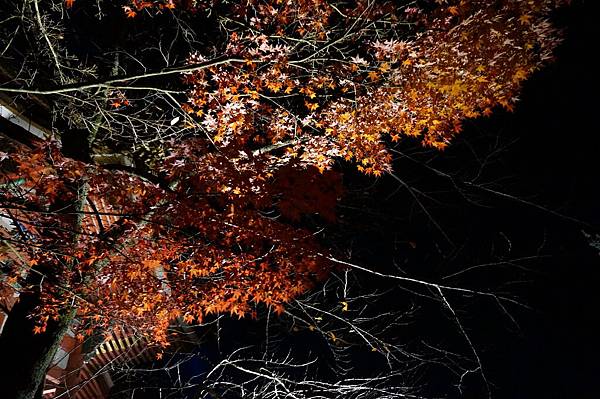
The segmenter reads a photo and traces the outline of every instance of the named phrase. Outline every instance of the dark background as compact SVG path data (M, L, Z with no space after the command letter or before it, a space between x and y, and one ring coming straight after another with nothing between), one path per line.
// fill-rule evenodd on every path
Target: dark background
M457 141L441 155L423 154L405 144L398 149L410 158L398 156L395 172L404 182L429 195L436 201L417 195L440 227L436 228L405 188L390 176L367 188L366 183L353 182L357 197L362 188L373 196L369 207L363 206L365 234L355 236L356 255L379 265L395 262L411 275L463 286L509 293L531 309L507 306L516 324L494 305L482 300L448 296L460 309L459 316L479 353L495 398L599 398L598 333L599 316L600 252L591 247L583 232L594 234L600 226L600 203L599 172L600 132L597 127L597 68L591 57L597 47L598 29L590 3L574 2L570 8L558 12L553 18L564 30L565 40L557 52L557 60L527 81L519 104L514 113L498 112L491 118L469 121ZM469 355L469 349L457 337L451 339L452 323L445 325L425 311L420 330L427 337L436 328L440 337L447 334L446 344ZM455 397L459 391L448 392L449 377L440 370L432 372L430 394ZM462 385L464 397L484 398L479 377L470 374ZM474 265L492 262L506 262L470 270L454 278L439 280L444 276ZM357 199L354 213L347 211L346 218L361 218ZM453 182L432 172L431 167L453 176ZM524 256L532 259L510 262ZM488 190L511 194L512 198Z
M529 207L507 202L496 210L496 227L508 229L524 249L528 247L530 251L544 239L543 253L552 256L537 265L535 275L525 291L535 311L521 318L521 338L502 342L487 356L498 363L494 371L503 398L598 398L599 371L597 335L600 318L598 294L600 279L600 257L597 250L587 247L581 231L594 232L593 228L565 220ZM504 162L515 177L516 191L526 194L536 202L590 224L597 229L600 225L600 190L598 185L600 138L595 122L598 79L590 54L597 47L598 25L592 19L591 1L577 6L557 16L557 21L565 26L566 40L558 52L556 63L536 76L527 84L522 103L515 114L502 118L497 128L503 127L519 140L503 154Z

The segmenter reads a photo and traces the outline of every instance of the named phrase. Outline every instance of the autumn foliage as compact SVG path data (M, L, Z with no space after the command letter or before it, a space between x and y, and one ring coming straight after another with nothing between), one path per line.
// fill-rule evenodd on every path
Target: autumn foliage
M166 346L168 327L177 317L188 323L201 322L207 316L226 312L243 318L265 304L281 314L285 303L309 290L331 267L311 230L297 227L305 215L318 214L325 220L334 221L334 205L341 192L339 177L332 169L336 159L351 162L364 174L378 176L392 169L389 147L400 140L413 140L441 150L450 144L465 119L488 115L497 107L513 110L523 81L550 59L559 39L547 19L550 11L563 2L556 0L473 0L428 2L423 6L397 6L397 2L357 0L346 2L315 0L283 1L130 1L122 7L129 18L148 18L166 12L220 13L225 33L220 41L188 55L181 82L188 98L181 98L183 118L172 121L193 132L184 139L162 143L166 150L153 165L153 179L65 158L55 143L43 143L32 149L14 146L1 159L0 198L3 212L22 227L12 245L27 259L15 265L4 283L24 282L30 267L45 275L39 330L65 307L76 305L84 330L123 324L140 329L156 342ZM114 93L106 106L124 114L136 103L124 90ZM102 214L113 216L110 224L89 225ZM89 204L106 204L100 209L89 209ZM77 7L77 2L66 2L70 9Z
M210 135L218 148L235 151L248 143L289 143L285 154L272 156L267 161L277 168L295 158L302 164L315 166L322 171L330 167L334 159L341 158L355 162L360 171L378 176L391 168L391 159L385 144L398 141L403 137L416 137L425 145L443 149L460 130L463 119L490 114L495 106L514 109L522 82L548 60L558 41L555 32L546 19L547 13L556 1L484 1L438 2L440 6L430 14L414 7L395 7L393 3L357 1L341 9L327 2L314 1L274 2L231 7L231 16L242 28L233 27L221 56L230 61L213 65L200 51L189 58L189 64L211 65L186 75L186 82L192 86L185 108ZM352 32L358 23L373 26L376 37L366 37L364 31Z
M93 326L110 327L115 321L153 334L154 340L166 345L166 328L178 317L189 323L202 321L205 314L230 313L240 317L252 313L255 306L262 303L280 313L285 302L304 292L325 275L327 269L319 254L320 249L310 233L262 215L265 201L272 203L274 191L286 201L285 177L268 185L257 181L253 187L265 189L257 193L241 191L240 187L215 182L211 174L187 174L186 168L198 168L203 162L218 165L215 154L185 156L190 143L184 149L175 147L169 160L173 173L164 177L169 186L165 188L122 172L111 172L64 158L54 144L43 145L33 151L21 151L4 160L3 167L11 171L4 176L8 184L3 192L3 207L31 237L26 241L14 241L29 263L15 268L12 283L30 266L49 276L43 294L45 301L40 326L43 331L45 318L57 316L61 309L76 299L80 318L88 330ZM74 208L72 204L82 201L105 204L101 211L91 212ZM101 214L119 215L111 225L93 226L91 220ZM302 210L290 211L284 206L281 213L297 217ZM20 176L30 177L17 186ZM276 191L278 186L284 187L283 191Z

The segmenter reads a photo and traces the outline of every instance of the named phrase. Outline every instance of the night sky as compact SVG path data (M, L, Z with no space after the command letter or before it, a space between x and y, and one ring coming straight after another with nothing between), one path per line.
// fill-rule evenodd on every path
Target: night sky
M415 254L409 255L406 267L413 272L432 264L435 270L422 271L423 275L443 276L492 259L540 256L534 260L518 263L522 269L505 264L472 270L451 281L476 287L496 285L501 290L517 293L517 297L532 309L511 309L519 328L505 318L498 309L484 301L466 302L463 314L466 326L476 346L482 349L482 361L496 398L598 398L598 346L596 325L600 322L598 291L600 280L600 254L587 244L583 232L595 233L600 225L600 199L598 157L600 138L595 126L598 79L590 53L597 47L598 25L592 20L591 3L579 4L554 16L557 23L564 27L565 41L558 51L556 62L535 75L525 86L521 102L514 113L497 113L491 119L470 121L458 141L444 153L435 157L421 156L431 167L450 172L455 176L522 199L529 203L464 186L476 204L465 200L441 178L424 178L429 169L407 159L397 160L396 174L441 202L431 208L438 222L452 240L454 247L440 236L418 209L408 220L414 231L406 233L404 225L388 223L382 238L393 232L416 241ZM381 206L387 220L391 214L405 215L406 205L414 206L405 190L390 178L377 187L386 204ZM466 381L465 397L482 397L477 390L478 381ZM374 240L382 246L369 255L386 253L384 241ZM478 168L485 161L485 169Z
M496 227L509 230L524 253L540 245L540 253L550 256L535 265L530 282L523 287L534 311L526 313L521 319L520 337L500 344L488 355L492 362L497 361L498 385L505 398L593 398L598 396L597 330L594 326L600 321L598 309L598 286L600 275L598 251L586 246L582 231L593 232L600 226L600 191L598 187L598 154L600 139L594 126L594 91L598 86L598 78L589 59L589 53L595 46L598 35L597 25L592 20L590 1L585 7L576 6L560 15L557 20L565 26L566 40L558 52L558 62L536 76L527 84L520 107L515 114L500 117L495 128L519 140L502 155L507 176L513 176L514 187L507 187L509 192L518 192L537 203L577 219L583 223L573 222L530 207L506 201L497 210Z

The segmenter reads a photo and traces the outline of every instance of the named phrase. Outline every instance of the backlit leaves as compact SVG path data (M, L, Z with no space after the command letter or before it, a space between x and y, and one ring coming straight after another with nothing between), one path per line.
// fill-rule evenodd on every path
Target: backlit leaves
M429 13L414 7L403 8L386 1L371 4L358 0L332 10L326 2L314 0L295 2L268 1L260 5L252 1L231 10L231 19L251 25L252 29L245 29L243 24L232 25L223 56L246 59L245 63L229 63L187 74L184 79L191 87L185 110L199 116L200 126L213 133L213 139L220 150L235 153L249 146L278 143L291 149L285 154L264 159L273 170L296 159L304 165L313 165L322 171L331 167L333 159L339 157L356 162L358 170L377 176L389 170L391 158L387 153L386 142L396 142L403 138L417 138L424 145L443 150L461 130L462 120L490 114L496 106L514 109L522 82L552 57L552 51L558 43L557 33L546 20L548 12L562 1L540 0L524 2L513 0L494 1L490 0L446 1ZM357 15L377 26L377 39L372 40L355 24ZM190 64L209 61L204 55L192 54ZM321 39L321 34L335 39L329 44ZM410 28L412 23L421 26L416 32ZM292 28L289 23L301 25L302 29Z

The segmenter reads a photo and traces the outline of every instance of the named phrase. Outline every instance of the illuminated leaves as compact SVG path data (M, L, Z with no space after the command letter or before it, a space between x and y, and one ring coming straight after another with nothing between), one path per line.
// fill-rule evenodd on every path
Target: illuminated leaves
M127 6L123 6L123 9L127 18L134 18L137 14L137 12L131 7Z
M146 259L142 261L142 263L143 265L150 270L153 271L161 267L161 262L160 260L152 259Z
M185 2L198 9L223 13L222 35L215 38L216 45L188 57L189 71L181 76L187 88L183 124L173 114L164 120L169 127L190 129L186 140L164 143L166 149L151 174L160 185L126 172L109 171L63 157L55 143L17 153L0 153L0 163L10 165L1 181L3 199L24 208L20 223L39 245L20 247L34 266L36 261L61 276L61 287L45 287L41 317L56 317L65 306L77 301L80 319L89 327L105 327L119 322L137 329L154 342L167 346L169 324L181 317L185 323L196 323L220 313L244 318L262 305L281 315L287 302L309 290L329 270L312 233L289 225L311 215L331 222L342 185L333 169L337 159L352 162L359 171L376 178L391 170L392 157L387 147L401 140L412 140L441 150L450 144L465 119L490 115L495 106L513 110L522 82L549 59L559 39L545 17L555 1L478 0L444 1L430 12L414 6L399 10L392 1L371 2L360 0L350 2L251 0L243 2ZM170 10L184 2L132 0L122 7L128 19ZM109 89L104 107L109 117L131 111L125 93ZM102 203L103 215L84 209L82 228L73 228L81 211L70 208L86 186L90 202ZM102 224L102 235L96 216L116 215ZM212 63L206 54L218 54L218 62ZM342 311L348 311L348 303L342 302ZM43 321L35 332L43 332Z
M111 93L112 100L111 98L109 101L109 106L114 109L116 110L130 105L130 104L129 100L125 97L124 93L120 91L115 91Z
M331 221L338 192L332 188L330 176L312 175L312 179L296 181L306 186L305 198L295 197L298 184L290 180L298 177L292 167L283 175L258 175L255 168L243 172L242 156L237 167L223 156L209 151L200 140L191 140L174 146L165 164L168 179L176 179L178 183L170 190L165 190L141 178L121 172L108 171L64 158L54 143L8 155L15 167L2 179L23 177L22 187L28 189L25 198L18 192L2 192L4 201L18 198L31 211L19 215L25 228L39 246L17 243L21 252L30 259L29 267L42 265L56 275L60 284L45 279L35 333L43 333L47 319L58 317L65 307L76 305L83 328L106 328L113 325L125 325L140 332L150 341L163 346L168 345L168 327L178 316L188 323L200 323L207 316L223 313L238 317L249 315L260 305L271 306L274 311L282 313L284 303L305 292L328 273L327 263L315 254L323 252L309 232L263 216L260 211L278 199L281 211L290 221L303 214L318 212ZM75 213L34 212L37 208L51 209L63 201L73 202L79 192L76 188L83 182L88 186L87 198L102 207L99 211L116 216L104 221L105 235L99 235L94 213L83 214L83 225L86 234L79 234L74 242ZM54 182L57 188L49 195L46 182Z
M522 25L527 25L531 24L532 16L528 14L524 14L519 17L519 20Z
M315 111L319 108L319 104L317 103L313 103L306 101L305 100L305 105L308 110L311 111Z
M305 166L312 165L322 172L330 168L336 156L356 163L361 172L378 176L391 169L385 143L398 142L403 137L419 139L424 146L444 149L460 131L462 120L488 114L498 105L510 110L514 108L521 83L541 65L552 57L551 52L558 42L556 31L546 21L546 15L560 0L537 0L532 2L473 0L439 2L440 7L429 12L413 7L397 10L391 2L384 1L371 4L367 13L365 2L357 1L348 6L336 5L341 13L329 20L330 7L324 2L317 0L293 2L267 1L259 5L253 0L231 12L234 19L243 17L251 7L255 16L250 19L251 29L245 29L239 24L228 26L231 31L226 43L224 56L246 60L186 74L185 80L190 86L188 102L184 108L188 113L198 115L201 126L212 133L212 139L220 149L234 154L253 145L278 144L289 148L284 154L261 158L273 171L297 159ZM355 27L355 16L377 23L385 21L377 30L377 39ZM321 43L320 33L339 38L331 49ZM421 26L418 33L408 30L405 18ZM195 54L190 57L190 64L207 61L205 57ZM302 28L288 28L291 22L299 24Z
M448 13L450 13L452 15L456 16L460 14L459 8L456 6L451 6L447 8Z

